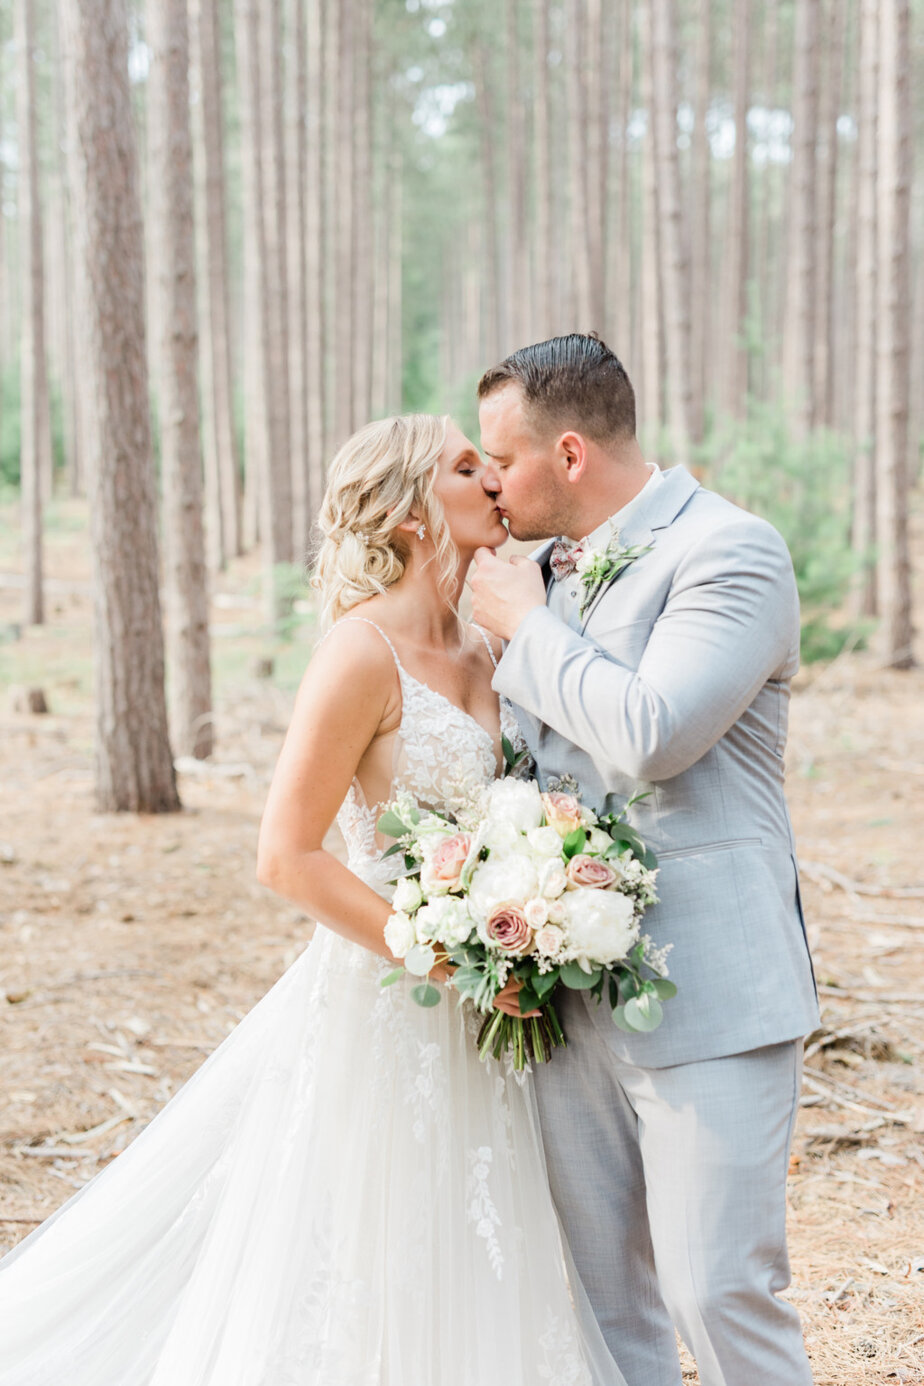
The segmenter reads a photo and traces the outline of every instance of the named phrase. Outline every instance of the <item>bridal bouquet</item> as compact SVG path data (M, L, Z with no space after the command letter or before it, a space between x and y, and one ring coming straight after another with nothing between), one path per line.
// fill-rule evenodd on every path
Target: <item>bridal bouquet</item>
M385 937L391 951L404 964L383 980L389 986L407 972L421 979L411 993L421 1006L438 1005L441 991L425 978L439 961L453 965L452 987L485 1017L478 1039L481 1058L511 1051L516 1070L532 1058L543 1063L565 1041L553 1001L557 987L586 990L609 1003L615 1024L625 1031L652 1031L662 1021L662 1002L677 992L667 977L666 956L671 945L657 949L639 927L646 907L655 902L656 859L622 815L597 816L569 793L542 793L537 781L506 778L472 791L469 803L450 816L420 807L409 794L400 794L379 819L379 830L396 841L384 855L403 858L405 873L398 877ZM494 999L512 976L520 981L520 1018L493 1008Z

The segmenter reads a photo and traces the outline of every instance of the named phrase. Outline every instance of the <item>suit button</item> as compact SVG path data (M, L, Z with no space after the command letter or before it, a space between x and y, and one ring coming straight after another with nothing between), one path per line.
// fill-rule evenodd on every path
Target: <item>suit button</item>
M572 589L570 593L571 597L576 597L577 593L577 589Z

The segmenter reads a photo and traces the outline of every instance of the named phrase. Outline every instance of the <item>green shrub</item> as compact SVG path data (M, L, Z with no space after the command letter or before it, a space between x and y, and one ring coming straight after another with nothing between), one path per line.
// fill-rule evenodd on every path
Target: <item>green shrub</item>
M751 400L746 420L720 420L698 454L709 484L745 508L769 520L782 534L791 552L802 606L802 657L807 662L835 657L846 645L862 644L868 630L845 622L842 610L848 587L860 564L850 541L851 497L851 457L846 439L819 429L801 441L792 435L790 423L780 406Z

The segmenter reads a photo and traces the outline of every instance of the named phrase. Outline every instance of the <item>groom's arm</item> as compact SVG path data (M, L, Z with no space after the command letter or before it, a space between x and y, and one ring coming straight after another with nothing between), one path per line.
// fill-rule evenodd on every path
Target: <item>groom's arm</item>
M494 678L494 688L592 755L605 780L610 773L651 781L666 780L683 772L703 756L739 718L769 678L791 674L797 661L799 627L798 600L790 556L780 536L769 526L749 519L706 537L689 552L678 567L666 605L655 624L637 670L626 667L588 634L575 632L543 606L529 611L511 638ZM602 601L619 602L619 580Z

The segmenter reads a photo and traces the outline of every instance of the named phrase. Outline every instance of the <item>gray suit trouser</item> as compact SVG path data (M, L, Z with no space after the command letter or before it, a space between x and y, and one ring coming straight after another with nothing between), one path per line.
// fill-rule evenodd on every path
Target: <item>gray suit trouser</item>
M812 1386L797 1311L776 1296L791 1279L785 1240L785 1193L790 1145L801 1083L802 1040L788 1042L732 1056L662 1068L640 1068L617 1058L587 1011L583 995L569 993L560 1006L570 1045L536 1070L536 1090L552 1188L576 1264L609 1347L630 1386L682 1386L674 1326L696 1358L702 1386Z

